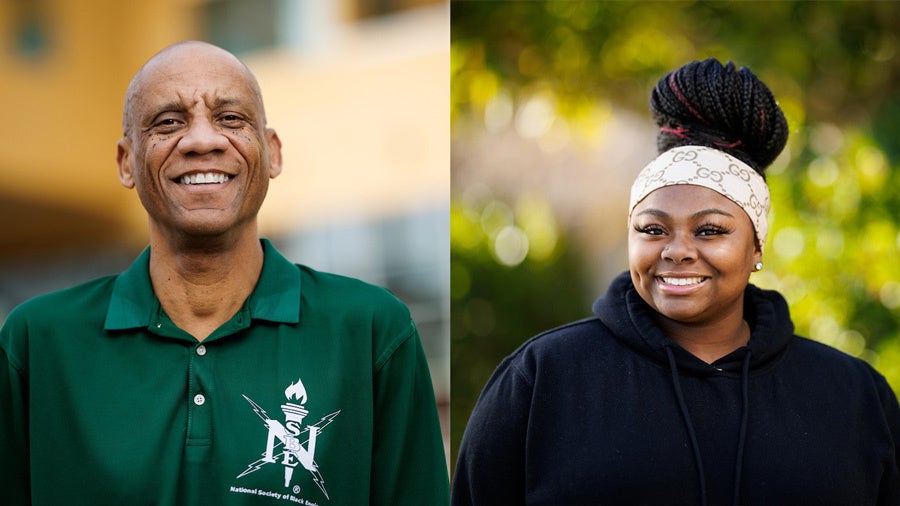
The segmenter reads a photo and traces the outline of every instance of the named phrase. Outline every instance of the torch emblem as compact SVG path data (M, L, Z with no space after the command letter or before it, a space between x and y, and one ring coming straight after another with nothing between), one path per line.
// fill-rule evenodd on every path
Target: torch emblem
M284 467L284 486L289 488L298 463L311 474L314 482L330 501L322 476L315 461L316 440L322 432L339 414L340 410L324 416L318 422L303 427L303 420L309 413L305 406L308 400L307 393L302 381L298 379L297 383L291 383L284 392L287 403L280 405L284 418L284 423L269 416L263 408L247 396L243 395L259 418L263 421L268 431L266 446L261 458L250 464L237 478L245 476L258 470L266 464L279 463Z

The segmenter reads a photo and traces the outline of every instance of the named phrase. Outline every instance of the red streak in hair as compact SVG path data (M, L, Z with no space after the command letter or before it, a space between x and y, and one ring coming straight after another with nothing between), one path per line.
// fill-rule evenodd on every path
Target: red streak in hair
M660 131L670 133L676 136L681 139L687 139L688 137L686 134L690 131L681 126L677 126L677 128L674 128L663 126L659 128Z
M694 116L705 124L709 124L691 105L687 100L678 87L676 82L674 73L669 75L668 82L671 88L680 102L691 112Z

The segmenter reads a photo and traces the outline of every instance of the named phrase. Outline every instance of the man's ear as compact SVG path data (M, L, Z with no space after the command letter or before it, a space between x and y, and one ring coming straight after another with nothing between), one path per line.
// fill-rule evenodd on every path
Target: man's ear
M117 143L117 153L116 158L118 166L118 172L120 183L125 187L129 189L133 189L135 185L133 174L133 152L130 140L126 137L122 137Z
M269 177L273 179L281 173L282 169L282 154L281 150L282 146L280 139L274 129L267 128L265 132L265 136L268 148L269 168Z

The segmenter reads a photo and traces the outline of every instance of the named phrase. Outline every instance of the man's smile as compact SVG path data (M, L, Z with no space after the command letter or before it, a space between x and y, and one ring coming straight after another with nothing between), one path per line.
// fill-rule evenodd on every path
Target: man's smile
M224 183L232 179L232 176L218 172L202 172L198 173L187 174L179 178L178 181L181 184L191 185Z

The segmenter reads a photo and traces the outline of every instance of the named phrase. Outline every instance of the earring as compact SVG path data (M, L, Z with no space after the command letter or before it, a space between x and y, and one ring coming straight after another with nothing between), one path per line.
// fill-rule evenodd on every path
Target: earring
M754 266L754 270L757 271L763 270L762 269L763 267L763 263L761 262L757 262Z

